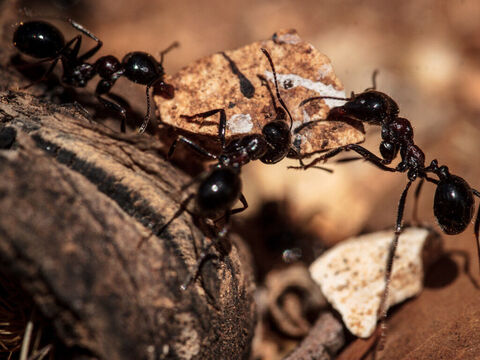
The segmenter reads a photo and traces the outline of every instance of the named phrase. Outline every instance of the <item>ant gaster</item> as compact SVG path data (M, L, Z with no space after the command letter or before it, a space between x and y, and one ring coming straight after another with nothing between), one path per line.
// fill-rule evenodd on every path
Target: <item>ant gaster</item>
M224 109L217 109L191 116L183 116L188 119L200 117L205 118L220 113L220 119L218 135L221 145L221 151L219 155L213 154L191 140L183 136L178 136L170 147L167 157L171 158L177 146L180 142L185 144L199 154L217 161L210 170L200 175L198 179L192 182L200 182L195 195L191 195L183 202L181 211L186 208L188 202L195 198L195 212L203 218L213 220L216 224L220 219L224 220L224 225L212 242L202 250L195 267L181 287L185 290L196 277L203 262L207 256L210 248L218 243L227 235L230 215L244 211L249 206L241 190L241 181L240 177L241 167L250 161L259 160L270 165L280 161L287 155L291 147L291 128L293 121L288 109L279 94L277 79L273 62L267 50L261 49L269 61L273 74L277 98L283 109L290 118L290 125L281 117L266 124L263 129L261 134L248 135L232 140L227 144L225 139L226 125L226 117ZM240 199L243 206L232 210L233 205ZM164 229L172 222L173 218L165 224ZM174 217L178 216L178 212Z
M121 62L115 57L110 55L101 57L94 64L86 62L101 49L103 43L95 35L73 20L67 19L71 26L97 43L83 54L79 55L82 40L82 36L78 35L66 42L62 33L52 24L42 21L21 22L14 32L13 41L14 46L21 52L34 58L41 59L38 63L51 62L50 66L43 76L36 82L44 80L53 70L57 63L61 61L63 69L62 82L73 87L85 87L92 78L98 74L101 78L96 88L95 94L97 98L105 107L122 114L121 131L126 132L126 110L120 103L127 104L123 98L110 92L117 79L124 76L131 81L142 85L146 85L147 111L139 132L144 132L149 122L150 116L150 97L149 90L153 85L158 94L168 99L173 98L174 92L173 86L166 84L163 80L164 72L162 64L164 55L174 47L179 46L176 42L160 53L161 57L160 62L156 61L152 56L144 52L131 52L124 57ZM27 88L35 83L30 83Z
M432 160L429 166L425 166L425 156L422 150L413 142L413 128L408 120L398 116L399 108L395 101L387 95L376 90L375 78L376 71L373 76L373 87L359 94L352 93L350 98L341 98L325 96L315 97L304 100L300 107L313 100L328 99L346 100L346 104L331 109L327 119L341 120L349 118L375 125L381 126L382 141L379 147L381 158L359 145L353 144L340 147L329 152L315 159L308 164L292 167L298 169L307 169L344 151L352 150L359 154L365 160L385 171L396 172L407 172L408 182L401 195L398 207L394 238L390 246L385 274L386 287L380 305L379 312L382 318L382 339L384 338L386 325L385 321L388 307L387 302L392 268L399 237L403 229L403 216L407 193L411 185L417 178L421 179L415 192L414 218L416 215L417 202L424 180L436 185L433 207L435 217L441 229L448 235L454 235L463 232L472 220L474 215L474 196L480 197L480 192L474 189L461 177L451 174L447 166L439 166L437 160ZM480 245L479 241L480 213L479 207L474 227L478 256L480 262ZM400 152L401 162L394 168L386 166L394 160ZM431 178L428 174L435 174L439 179Z

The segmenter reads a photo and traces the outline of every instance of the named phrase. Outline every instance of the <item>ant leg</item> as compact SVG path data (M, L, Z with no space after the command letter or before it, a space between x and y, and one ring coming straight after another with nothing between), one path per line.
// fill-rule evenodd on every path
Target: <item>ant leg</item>
M159 236L169 227L172 222L185 212L188 205L193 198L195 194L191 194L181 203L180 207L168 221L163 225L161 227L158 231L153 230L153 233L158 236ZM141 239L137 245L137 250L139 250L142 246L151 236L144 238Z
M167 159L169 159L172 157L175 150L179 142L183 142L184 143L199 154L203 155L212 159L216 159L219 158L215 155L211 153L191 140L181 135L175 139L170 148L167 155Z
M381 331L381 335L378 346L378 350L382 350L384 345L387 327L386 322L388 307L388 297L393 265L395 254L398 244L399 237L403 230L403 217L407 193L413 181L409 180L400 198L397 213L397 217L394 237L389 249L387 257L387 263L385 271L385 289L382 295L379 308L379 313L381 317L380 323Z
M239 200L240 200L243 206L240 208L233 209L230 211L230 215L231 215L243 212L245 210L248 208L248 204L246 199L244 195L242 194L240 194Z
M96 88L95 94L98 100L106 108L118 112L122 116L121 123L121 132L124 133L126 132L126 112L125 108L120 105L116 101L115 94L110 95L109 92L115 81L108 81L103 79L99 81L99 82ZM105 99L102 95L110 96L112 100Z
M166 54L173 49L179 47L180 45L181 44L177 41L175 41L165 49L163 50L159 53L160 57L160 63L162 66L164 59L164 55Z
M248 204L243 194L240 194L239 200L242 202L242 207L240 208L230 210L229 215L229 216L235 214L240 213L247 209L248 208ZM226 218L226 215L223 216L213 221L216 224L220 222ZM226 221L227 223L229 222L227 221Z
M218 136L220 140L223 149L225 148L226 138L225 140L226 128L226 114L224 109L214 109L205 112L192 115L182 115L179 117L186 119L187 121L191 121L198 117L203 118L201 119L207 118L214 115L218 113L220 113L220 117L218 131Z
M88 59L98 52L101 47L102 47L103 43L99 38L98 38L91 32L78 23L73 20L69 18L67 20L70 24L73 27L96 42L97 43L94 47L87 51L77 59L79 60L77 61L82 62ZM78 50L77 53L78 55Z
M322 156L318 157L308 164L303 166L290 166L287 168L297 169L301 169L305 170L315 165L320 162L323 162L336 155L344 151L348 151L352 150L361 155L364 160L369 162L376 166L382 170L392 172L397 172L397 170L389 167L385 165L384 160L380 158L366 149L359 145L355 144L352 144L340 147L339 147L330 151Z
M422 178L418 184L415 191L414 196L414 201L412 219L414 224L419 224L418 217L418 201L421 190L425 180L425 178Z
M300 125L294 129L293 133L296 134L297 134L302 130L306 128L310 127L317 123L325 121L327 121L327 119L319 119L317 120L313 120L305 122Z
M225 238L228 233L228 225L229 221L230 211L227 211L224 216L226 223L218 233L215 239L212 240L207 246L203 247L195 265L194 269L188 276L184 282L180 287L181 290L185 291L188 287L197 277L200 271L201 267L206 259L210 254L210 249L218 244Z
M210 253L209 250L221 241L223 238L218 236L218 237L210 242L207 246L203 247L196 263L193 271L191 271L184 282L180 287L181 290L185 291L188 287L196 278L197 277L200 270L201 266L207 257Z
M58 57L54 59L50 66L47 70L42 76L42 77L36 80L25 86L20 88L21 90L25 90L36 84L37 84L45 80L47 77L53 70L58 62L60 58Z

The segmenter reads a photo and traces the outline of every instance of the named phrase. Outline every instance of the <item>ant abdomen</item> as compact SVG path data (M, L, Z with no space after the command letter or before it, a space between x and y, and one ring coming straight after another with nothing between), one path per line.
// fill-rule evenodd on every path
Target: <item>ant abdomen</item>
M273 164L278 162L285 158L289 152L291 148L291 135L290 126L286 122L282 121L273 121L268 123L262 128L262 133L265 139L268 144L267 149L265 153L260 159L263 163L269 164Z
M238 169L230 167L218 167L210 172L200 184L198 190L196 198L196 205L199 211L206 217L212 219L217 218L231 208L239 198L241 191L241 181Z
M458 176L449 174L441 177L436 190L434 200L434 213L439 225L444 232L449 235L454 235L463 232L470 223L474 214L474 197L472 189L464 179Z
M13 41L13 45L23 53L38 59L49 58L55 58L65 46L65 40L61 32L54 26L46 22L40 21L28 21L30 22L21 23L14 32Z
M122 61L124 68L124 74L127 78L133 82L138 83L144 85L151 85L155 81L159 79L164 74L163 67L156 61L154 57L147 53L143 52L133 52L126 54Z

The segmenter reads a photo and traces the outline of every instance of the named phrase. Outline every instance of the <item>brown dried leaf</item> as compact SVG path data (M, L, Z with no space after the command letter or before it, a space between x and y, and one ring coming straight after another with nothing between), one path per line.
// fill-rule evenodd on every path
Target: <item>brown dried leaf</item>
M329 59L318 51L310 44L300 39L295 30L277 32L270 40L256 42L236 50L217 53L199 60L184 68L172 76L165 76L165 81L175 87L175 97L171 101L158 96L154 97L157 107L157 114L164 123L193 133L212 136L218 136L218 114L206 119L184 120L180 115L192 115L215 109L225 109L227 117L227 139L234 135L249 133L260 133L265 124L276 117L275 104L279 106L278 101L272 95L275 91L270 65L260 49L267 49L273 60L279 81L280 93L294 119L294 128L302 123L325 118L330 107L340 103L336 100L327 100L305 107L299 108L300 102L308 97L323 95L345 97L343 87L336 77ZM325 150L352 143L357 143L364 140L362 125L331 121L325 121L314 126L303 129L294 141L300 148L301 154L306 154L314 151ZM267 78L271 92L262 83L261 77Z

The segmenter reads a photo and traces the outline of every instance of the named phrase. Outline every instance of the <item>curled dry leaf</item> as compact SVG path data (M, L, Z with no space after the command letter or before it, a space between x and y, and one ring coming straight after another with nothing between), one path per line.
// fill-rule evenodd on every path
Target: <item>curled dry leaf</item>
M328 305L319 288L311 278L307 268L301 264L297 264L281 270L274 270L269 273L266 278L266 284L268 292L268 309L276 325L284 334L294 337L305 336L310 329L310 324L307 318L307 313L315 311L318 313L319 309Z
M157 107L157 114L164 123L191 133L218 137L218 115L205 119L184 120L180 115L193 115L215 109L225 109L227 118L227 137L249 133L260 133L264 125L276 117L276 107L280 106L274 95L275 91L272 72L267 59L261 51L261 47L267 49L273 60L276 70L280 88L280 93L294 119L294 127L313 120L325 119L330 107L342 104L337 100L326 100L304 107L298 107L301 101L310 97L322 95L344 97L345 93L340 82L336 77L329 59L318 51L310 44L302 40L293 29L276 33L270 40L256 42L236 50L217 53L199 60L187 66L172 76L165 75L165 81L175 87L175 97L171 100L167 100L160 96L154 96ZM362 123L351 122L323 121L313 126L302 129L293 141L303 155L316 151L325 150L352 143L357 143L364 140ZM261 79L268 79L269 89Z
M346 326L355 335L361 337L368 337L374 332L378 318L378 311L385 284L384 276L388 251L393 235L393 231L381 231L346 240L323 254L311 265L310 270L312 277L320 286L324 295L334 308L339 311ZM441 240L435 233L423 228L409 228L400 236L393 267L388 305L392 306L420 293L423 287L424 264L426 260L431 261L437 258L442 246Z

